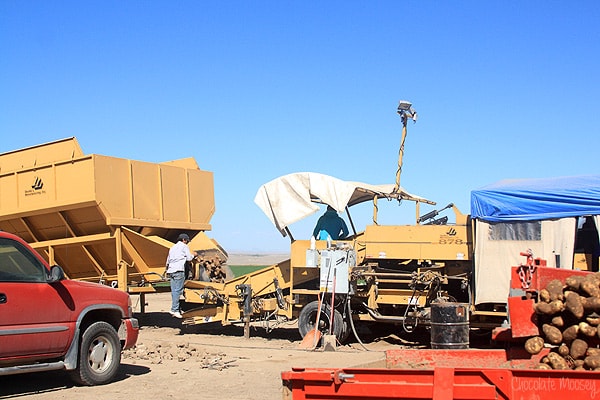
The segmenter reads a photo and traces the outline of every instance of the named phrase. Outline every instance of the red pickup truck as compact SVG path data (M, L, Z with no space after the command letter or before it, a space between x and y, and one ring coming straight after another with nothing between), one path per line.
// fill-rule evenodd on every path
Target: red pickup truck
M132 317L131 300L127 293L103 285L66 279L63 269L56 265L52 267L22 239L14 235L0 231L0 376L30 372L63 369L69 371L76 383L87 385L105 384L113 380L119 369L122 350L133 347L136 343L139 331L138 320Z

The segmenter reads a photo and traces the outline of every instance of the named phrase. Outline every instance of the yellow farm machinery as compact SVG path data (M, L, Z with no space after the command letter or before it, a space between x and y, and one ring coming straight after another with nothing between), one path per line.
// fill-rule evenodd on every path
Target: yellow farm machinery
M51 264L61 264L69 278L101 282L133 294L140 294L143 300L144 294L169 289L163 278L167 253L180 232L187 232L192 239L190 246L213 264L220 264L226 261L227 253L212 239L204 233L211 229L210 220L215 210L212 172L201 170L193 158L157 163L144 162L95 154L84 154L75 137L0 154L0 229L21 236Z

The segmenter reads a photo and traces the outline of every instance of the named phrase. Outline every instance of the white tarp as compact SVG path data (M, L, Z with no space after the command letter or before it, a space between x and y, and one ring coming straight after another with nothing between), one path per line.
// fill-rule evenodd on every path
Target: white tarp
M505 303L509 295L511 267L526 263L526 257L519 254L531 249L534 258L546 259L548 267L573 269L573 259L575 235L577 218L563 218L555 220L547 220L541 221L541 235L539 240L499 240L490 234L493 224L507 226L510 222L491 223L476 219L475 274L475 304L490 303ZM517 223L524 221L513 221Z
M394 194L394 184L380 185L372 185L359 182L348 182L323 174L307 172L286 175L275 179L261 186L256 195L254 201L282 234L286 235L285 230L287 226L315 213L320 209L318 203L330 205L339 212L345 211L346 206L350 206L379 197L398 198L434 204L435 203L420 197L409 194L402 188Z

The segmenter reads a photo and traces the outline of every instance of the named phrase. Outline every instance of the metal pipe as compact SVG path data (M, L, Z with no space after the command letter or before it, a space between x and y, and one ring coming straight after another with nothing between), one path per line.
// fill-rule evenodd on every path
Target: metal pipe
M244 338L248 339L250 336L250 317L252 313L252 290L250 284L241 284L236 286L236 289L240 290L242 296L243 306L243 311L244 317L243 315L244 327Z
M384 277L412 277L412 274L408 273L385 273L365 272L360 274L362 276Z
M403 316L402 317L398 316L384 316L375 311L370 308L363 302L362 304L365 308L370 316L374 319L379 322L404 322L407 318Z
M357 234L356 229L350 214L349 212L349 208L347 205L345 208L348 218L349 221L352 228L353 234L355 237Z
M392 193L398 193L400 186L400 177L402 168L404 149L404 144L407 132L407 121L406 116L402 116L402 133L400 146L398 160L398 166L396 174L396 180L394 189Z

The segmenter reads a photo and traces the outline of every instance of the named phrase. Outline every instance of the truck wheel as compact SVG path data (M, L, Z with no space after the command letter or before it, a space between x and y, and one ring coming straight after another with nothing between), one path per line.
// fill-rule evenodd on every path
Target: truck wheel
M319 305L319 301L314 301L304 306L300 312L298 319L298 328L301 336L303 337L315 327ZM330 325L331 315L331 307L327 304L322 304L319 320L318 330L324 334L328 334ZM333 327L332 334L334 334L340 342L346 339L343 337L345 332L343 317L336 309L334 313Z
M81 339L78 363L77 367L72 373L73 379L77 382L84 385L101 385L110 382L115 376L118 371L120 365L121 351L120 341L117 333L111 325L102 321L94 323L87 328L83 334Z

